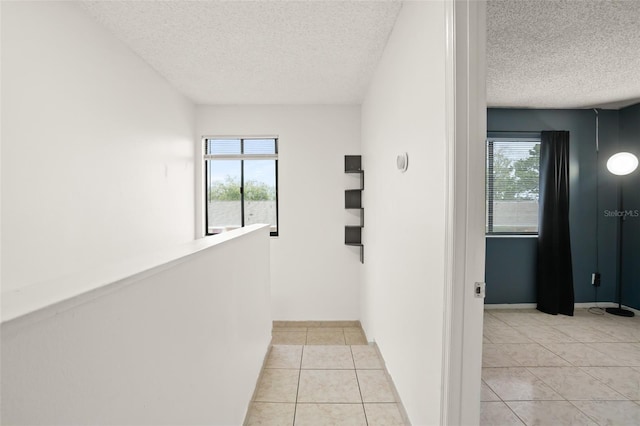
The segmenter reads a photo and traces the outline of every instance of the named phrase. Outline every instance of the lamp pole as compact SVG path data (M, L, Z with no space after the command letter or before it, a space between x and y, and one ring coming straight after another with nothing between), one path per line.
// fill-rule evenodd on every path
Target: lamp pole
M618 210L617 214L619 219L617 230L618 249L617 254L617 277L616 281L617 287L617 291L618 307L614 307L606 308L606 312L617 316L634 317L634 312L623 308L621 303L622 299L622 292L623 238L623 226L626 214L625 214L623 198L623 176L632 173L638 166L638 160L636 156L630 153L623 152L616 154L609 158L607 165L608 170L613 174L618 176L617 180L618 190Z

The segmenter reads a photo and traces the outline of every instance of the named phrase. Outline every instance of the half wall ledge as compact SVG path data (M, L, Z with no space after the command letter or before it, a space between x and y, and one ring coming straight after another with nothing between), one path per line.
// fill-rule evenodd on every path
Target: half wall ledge
M92 300L187 261L190 257L251 234L262 231L269 238L269 224L255 224L246 227L192 241L187 243L118 263L95 267L50 280L27 285L1 293L1 325L20 319L36 320L56 314Z

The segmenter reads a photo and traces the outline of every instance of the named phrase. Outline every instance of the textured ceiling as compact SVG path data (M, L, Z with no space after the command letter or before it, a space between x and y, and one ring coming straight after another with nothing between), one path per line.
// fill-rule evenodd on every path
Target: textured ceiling
M578 108L599 107L620 108L640 101L640 0L619 1L599 0L566 1L554 0L490 0L487 7L487 98L489 106L504 107L559 108Z
M360 104L362 100L401 7L401 2L392 0L373 1L137 1L85 1L80 4L91 15L110 30L185 95L198 104Z
M85 1L81 3L88 12L121 39L180 91L195 102L201 104L357 104L361 102L401 6L401 1L306 0L298 1L269 0L255 1L129 1ZM487 8L487 98L489 106L543 108L623 107L640 101L640 0L489 0Z

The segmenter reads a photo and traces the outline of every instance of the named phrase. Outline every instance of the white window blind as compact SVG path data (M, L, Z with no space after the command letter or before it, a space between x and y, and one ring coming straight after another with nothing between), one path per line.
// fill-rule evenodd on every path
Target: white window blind
M535 234L538 230L539 169L540 163L540 136L523 138L503 137L488 137L487 142L487 164L486 195L487 199L486 230L487 234Z

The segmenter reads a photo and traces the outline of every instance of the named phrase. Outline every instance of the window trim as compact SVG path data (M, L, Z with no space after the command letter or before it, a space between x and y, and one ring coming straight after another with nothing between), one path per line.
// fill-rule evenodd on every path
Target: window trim
M216 234L209 233L208 195L209 187L209 160L237 160L241 161L241 184L240 188L241 202L241 227L245 226L244 207L244 160L275 160L275 191L276 213L276 231L270 231L270 237L278 237L280 233L279 210L278 169L279 143L279 137L271 135L265 136L261 135L255 136L206 135L202 136L204 183L204 236L211 236ZM241 148L242 152L244 149L244 140L255 140L270 139L274 140L275 150L275 154L206 154L207 150L207 142L212 139L223 140L240 140Z
M509 236L516 237L520 236L527 237L537 237L540 232L501 232L492 231L493 225L494 194L493 187L494 181L493 174L488 171L493 172L493 163L485 165L485 169L487 176L487 193L485 197L485 201L488 205L485 211L487 218L487 225L485 229L485 237L502 237ZM520 142L525 143L530 142L541 143L541 132L537 132L507 131L503 132L497 131L488 131L485 143L485 162L488 162L490 150L493 151L493 142Z

